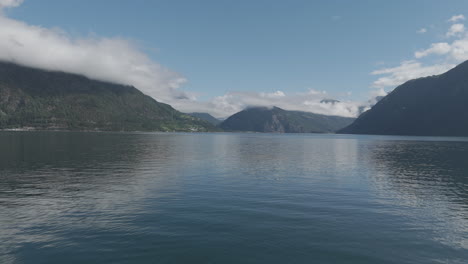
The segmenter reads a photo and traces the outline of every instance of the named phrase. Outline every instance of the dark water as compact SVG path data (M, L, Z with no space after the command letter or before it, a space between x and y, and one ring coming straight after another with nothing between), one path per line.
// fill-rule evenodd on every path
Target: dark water
M147 134L39 132L0 132L0 263L351 263L468 263L468 139L321 135L217 134Z

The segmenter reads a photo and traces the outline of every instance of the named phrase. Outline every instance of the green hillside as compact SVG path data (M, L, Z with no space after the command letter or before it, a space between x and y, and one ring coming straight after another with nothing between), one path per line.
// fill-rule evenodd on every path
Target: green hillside
M41 129L76 130L129 131L214 131L218 129L210 123L180 112L174 109L169 105L160 103L131 86L127 86L94 80L78 75L60 72L51 72L17 65L10 63L0 62L0 129L26 128Z

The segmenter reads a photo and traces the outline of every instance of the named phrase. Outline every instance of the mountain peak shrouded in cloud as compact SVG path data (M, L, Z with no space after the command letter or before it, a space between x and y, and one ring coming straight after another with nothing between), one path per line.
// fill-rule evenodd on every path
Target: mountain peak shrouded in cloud
M162 101L168 101L177 96L181 96L182 92L176 89L186 81L184 77L153 61L147 56L132 42L121 38L110 38L93 36L86 38L74 38L60 30L31 25L0 15L0 60L47 70L60 71L78 74L94 79L135 86L143 92ZM3 1L13 7L19 1Z
M218 131L215 127L207 123L174 110L170 105L160 103L133 87L94 80L79 75L61 72L49 71L26 67L11 63L0 62L0 129L80 130L111 131Z

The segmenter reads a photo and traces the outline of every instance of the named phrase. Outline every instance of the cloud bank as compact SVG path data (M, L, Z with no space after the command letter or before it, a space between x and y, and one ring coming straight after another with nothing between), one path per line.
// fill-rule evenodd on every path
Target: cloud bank
M317 91L312 89L306 92L288 94L282 91L278 91L270 93L248 92L233 92L220 96L214 98L210 101L206 102L200 102L188 99L174 102L174 107L180 109L185 112L207 112L217 117L226 117L244 109L248 107L257 106L262 106L269 107L276 106L287 110L291 110L311 112L319 114L344 116L347 117L354 117L358 116L364 107L370 105L371 101L365 103L348 100L334 102L330 102L324 99L334 98L324 91Z
M99 80L135 86L143 92L161 101L170 101L174 98L187 97L187 95L177 90L186 80L180 75L153 61L147 56L131 41L119 38L111 38L92 36L85 38L74 38L59 29L50 29L31 25L0 15L0 60L13 62L23 65L49 70L55 70L79 74ZM0 7L14 7L21 4L22 0L0 0Z

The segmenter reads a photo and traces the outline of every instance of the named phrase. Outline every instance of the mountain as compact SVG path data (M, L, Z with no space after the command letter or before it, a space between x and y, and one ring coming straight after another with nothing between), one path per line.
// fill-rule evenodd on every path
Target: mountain
M255 107L246 109L233 115L221 123L220 127L225 130L230 131L272 132L285 133L332 133L352 123L354 119L350 118L335 116L329 116L305 112L295 111L289 111L276 107L271 108L259 107Z
M360 115L358 119L351 125L339 131L340 133L359 134L407 135L436 136L468 136L468 61L461 64L444 74L411 80L399 86L381 100L369 110Z
M216 126L220 124L221 122L222 121L218 119L207 113L201 113L195 112L193 113L189 113L189 115L196 117L200 119L208 122Z
M169 105L160 103L133 87L94 80L78 75L61 72L46 71L4 62L0 62L0 129L24 128L43 129L88 130L123 131L203 131L218 130L213 125L194 117L178 112Z

